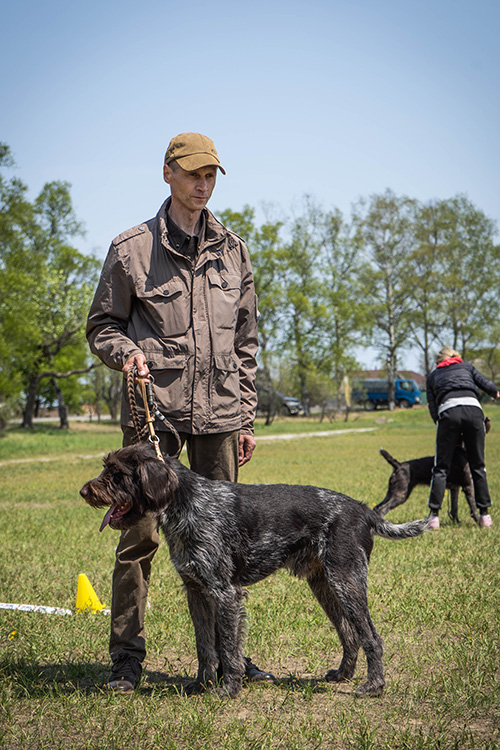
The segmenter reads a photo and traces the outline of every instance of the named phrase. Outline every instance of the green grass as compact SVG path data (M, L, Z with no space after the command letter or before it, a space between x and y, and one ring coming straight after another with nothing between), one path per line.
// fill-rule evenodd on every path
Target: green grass
M495 526L481 531L471 521L462 495L458 510L463 523L455 527L442 512L442 530L419 539L397 542L376 538L369 573L369 594L372 617L385 642L386 692L378 699L355 699L352 692L366 674L365 658L361 655L353 683L335 686L322 682L322 675L340 660L339 642L305 584L281 572L251 588L248 602L249 626L247 653L281 678L278 686L247 686L234 701L207 696L186 698L179 693L184 680L194 675L196 667L194 638L183 593L164 544L155 558L147 616L148 652L143 688L131 697L108 695L100 688L108 670L107 646L109 618L104 614L48 615L0 610L0 749L176 749L221 748L235 750L326 748L357 750L398 750L463 749L492 750L500 747L500 516L497 511L500 494L500 430L496 430L496 408L490 408L494 426L487 439L487 460ZM31 434L12 429L0 442L0 503L2 514L2 543L0 547L0 601L74 608L78 573L86 573L102 602L108 604L116 534L109 530L97 533L102 513L87 507L78 495L80 486L100 470L101 454L120 445L119 428L80 423L64 434L52 427L39 427ZM382 446L401 459L433 453L434 427L424 408L418 410L361 414L346 424L297 419L276 420L268 429L260 421L255 432L260 440L252 462L241 471L242 482L286 482L331 486L374 506L384 495L390 468L377 452ZM426 515L427 490L418 487L408 502L387 516L398 522ZM289 440L263 440L267 435L329 430L329 436ZM372 432L355 433L355 429L371 427Z

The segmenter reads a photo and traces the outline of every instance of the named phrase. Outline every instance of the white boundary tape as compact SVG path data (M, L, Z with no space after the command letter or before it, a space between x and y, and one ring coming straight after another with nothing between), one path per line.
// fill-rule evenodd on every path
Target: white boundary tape
M70 615L74 614L72 610L54 607L50 607L38 605L7 603L0 603L0 609L15 610L26 612L33 612L47 614ZM102 610L96 610L103 614L110 614L110 609L104 609Z

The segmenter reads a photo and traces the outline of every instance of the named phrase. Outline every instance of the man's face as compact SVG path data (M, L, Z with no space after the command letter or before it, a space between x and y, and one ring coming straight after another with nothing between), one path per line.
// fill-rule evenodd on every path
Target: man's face
M172 197L172 201L190 212L199 212L205 207L209 200L215 187L217 167L213 166L202 167L194 171L190 172L184 170L178 165L173 169L168 165L164 165L164 180L170 185Z

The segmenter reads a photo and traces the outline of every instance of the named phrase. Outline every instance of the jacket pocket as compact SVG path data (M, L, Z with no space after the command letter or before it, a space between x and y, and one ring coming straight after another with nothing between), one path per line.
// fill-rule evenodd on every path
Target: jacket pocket
M136 293L138 313L145 327L150 329L149 335L153 332L160 338L166 335L175 337L186 334L190 326L191 322L190 295L186 293L186 285L182 280L177 278L156 286L148 286L147 280L137 285Z
M185 419L190 418L191 406L191 398L188 368L189 355L183 354L168 356L156 350L143 350L154 379L154 394L160 410L167 418Z
M239 371L240 365L238 357L233 353L217 353L213 355L212 382L211 404L213 414L222 419L232 419L239 416L241 412L240 395L240 376Z
M229 330L234 331L236 327L241 293L241 276L236 273L232 273L224 269L220 270L212 267L207 269L209 311L212 329L219 330Z

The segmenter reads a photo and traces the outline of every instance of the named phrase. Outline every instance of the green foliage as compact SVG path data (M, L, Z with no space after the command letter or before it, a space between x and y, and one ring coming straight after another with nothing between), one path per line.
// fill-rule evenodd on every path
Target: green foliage
M27 410L32 409L28 419L30 425L40 381L45 371L66 371L85 367L88 355L84 334L84 327L100 264L94 257L80 253L67 242L83 231L74 214L68 184L63 182L48 182L31 205L24 197L27 188L16 180L2 177L0 183L1 224L0 229L0 283L2 290L0 305L0 352L3 356L0 374L0 396L7 398L19 397L23 391L28 397ZM3 167L12 166L8 149L4 146ZM69 387L63 386L68 393Z
M323 406L334 401L341 407L344 379L359 369L354 356L355 347L370 344L378 349L389 378L394 381L407 349L415 345L421 350L426 373L432 369L434 349L445 344L452 344L466 356L477 354L491 375L500 350L497 319L500 311L500 247L494 243L496 225L464 196L424 203L387 191L359 201L349 221L336 209L326 210L306 195L297 214L285 221L273 221L256 227L254 210L246 205L241 212L223 211L220 218L248 242L259 296L261 353L260 361L265 377L282 390L300 397L307 411L310 403Z
M281 231L283 227L283 222L278 220L274 221L268 220L258 228L255 224L255 210L245 205L241 212L235 212L228 209L220 213L221 221L229 228L243 238L248 246L252 264L256 291L259 301L259 313L260 359L264 368L269 368L271 361L271 349L275 342L278 331L279 321L279 312L282 301L281 287L278 281L279 259L280 249L282 244Z
M299 395L307 411L309 402L324 403L338 396L344 375L357 367L352 352L364 329L367 317L358 282L360 244L338 210L327 212L306 195L303 201L300 214L287 221L268 221L259 227L255 226L255 211L246 205L241 213L228 210L221 213L221 221L246 239L250 252L259 302L260 362L266 378L272 373L276 385L288 392L293 391Z
M412 305L406 289L406 282L408 271L407 260L413 245L414 220L416 203L405 196L399 197L388 189L384 194L371 196L368 202L360 201L355 211L354 221L361 236L361 241L365 249L367 265L362 275L362 281L366 296L369 300L370 313L372 317L375 341L385 356L389 381L389 401L393 403L392 385L397 373L397 353L408 342L412 312Z
M408 267L407 282L404 287L412 303L412 312L409 322L414 341L423 353L425 365L425 373L427 374L432 370L431 348L445 332L447 327L447 318L445 310L445 295L441 283L441 260L444 256L446 219L443 201L432 201L418 207L415 222L415 244L407 259Z
M445 311L448 321L448 327L451 334L450 343L467 358L470 346L485 340L488 329L498 320L498 298L500 287L500 247L494 244L493 239L496 230L494 222L468 200L466 196L459 195L443 203L446 223L444 231L445 241L440 270L440 283L445 303Z

